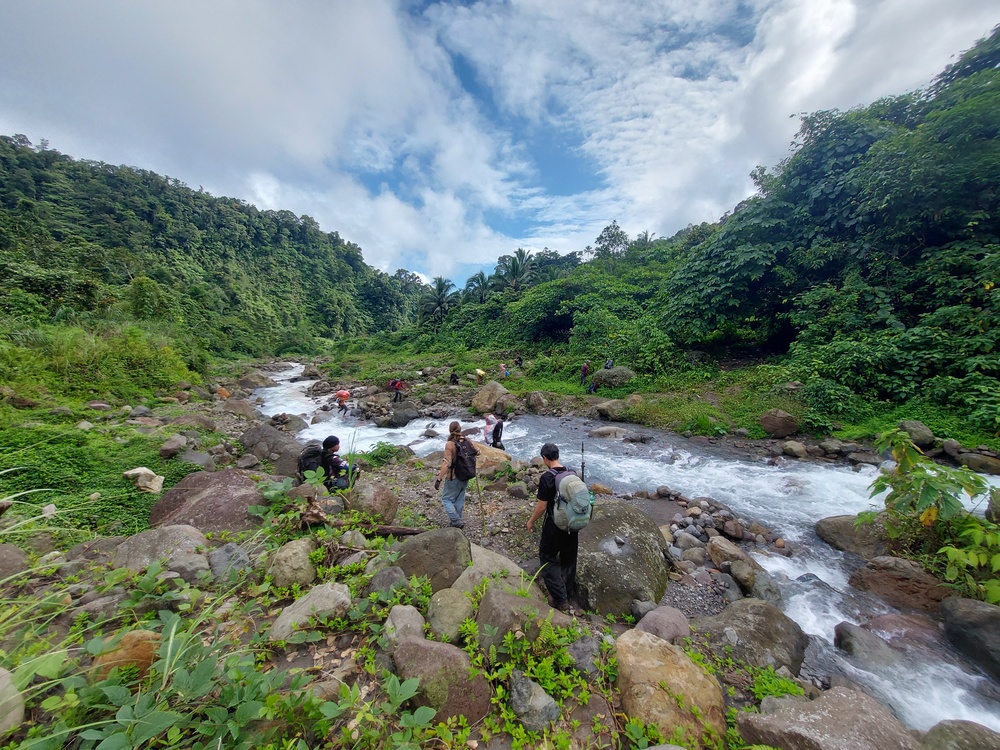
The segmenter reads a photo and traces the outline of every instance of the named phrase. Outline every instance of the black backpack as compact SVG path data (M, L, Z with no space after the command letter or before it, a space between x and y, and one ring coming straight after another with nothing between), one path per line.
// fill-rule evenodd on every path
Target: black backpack
M499 443L501 443L503 431L504 422L498 421L493 430L492 435L492 443L495 447Z
M467 438L463 438L456 442L455 458L452 464L452 469L454 478L460 480L468 480L476 476L476 465L477 453L474 445Z
M323 450L321 446L317 444L307 445L298 458L297 467L298 479L304 482L304 471L315 471L321 467L322 462Z

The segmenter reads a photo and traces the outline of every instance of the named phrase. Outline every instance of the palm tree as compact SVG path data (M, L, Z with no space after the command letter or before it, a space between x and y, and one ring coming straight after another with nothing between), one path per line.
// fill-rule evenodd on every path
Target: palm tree
M440 276L434 278L431 286L422 293L418 301L418 325L430 320L434 322L434 330L438 330L448 311L459 302L459 293L451 281Z
M491 289L491 280L486 276L484 272L480 271L472 276L468 279L464 288L464 294L468 300L481 304L485 302L489 296Z
M498 263L495 276L497 289L510 289L517 294L527 288L533 280L535 272L535 264L533 254L519 247L513 256L507 255L501 257Z

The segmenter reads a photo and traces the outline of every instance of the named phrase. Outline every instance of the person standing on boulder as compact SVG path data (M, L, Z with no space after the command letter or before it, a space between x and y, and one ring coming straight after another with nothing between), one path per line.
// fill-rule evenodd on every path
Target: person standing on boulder
M531 532L539 518L544 518L539 545L540 572L555 608L573 615L581 613L574 599L577 593L576 576L578 549L578 532L565 531L558 528L553 520L554 506L557 495L557 475L568 470L560 463L558 447L552 443L546 443L541 448L540 455L547 469L540 477L536 496L538 501L527 523L527 529Z
M476 457L480 454L476 446L462 434L461 425L458 421L452 421L449 426L449 435L445 446L443 459L434 483L434 490L439 490L444 482L442 494L442 504L452 527L462 529L465 525L462 519L462 514L469 480L476 475Z

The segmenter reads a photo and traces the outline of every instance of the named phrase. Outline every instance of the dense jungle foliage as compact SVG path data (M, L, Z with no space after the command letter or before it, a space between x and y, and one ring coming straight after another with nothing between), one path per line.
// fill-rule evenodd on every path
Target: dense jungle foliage
M494 273L473 275L461 291L443 277L426 286L407 270L388 276L365 265L359 248L289 212L261 211L238 200L215 197L145 171L73 159L19 136L0 138L0 380L29 372L94 381L117 369L140 372L129 360L159 363L146 388L184 369L204 370L208 355L315 353L318 337L337 339L337 353L398 358L442 352L461 359L476 351L536 358L535 379L570 380L584 358L613 358L637 371L643 390L671 390L678 373L717 359L780 356L783 369L804 382L807 407L824 418L863 424L877 404L905 403L954 416L982 435L1000 431L998 203L1000 199L1000 29L940 74L926 91L889 98L846 112L817 112L805 117L789 157L772 169L754 170L758 192L716 223L688 227L667 239L644 232L631 239L615 221L578 254L518 251L499 259ZM80 352L101 349L128 355L81 358Z

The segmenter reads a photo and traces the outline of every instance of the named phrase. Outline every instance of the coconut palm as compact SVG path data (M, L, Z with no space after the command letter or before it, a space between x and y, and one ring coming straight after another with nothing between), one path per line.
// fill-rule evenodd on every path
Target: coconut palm
M470 301L481 304L485 302L489 296L491 289L491 278L486 276L484 272L480 271L472 276L468 279L464 288L465 297Z
M535 265L533 254L519 247L515 254L502 256L499 260L496 271L495 278L496 287L501 290L510 289L517 294L527 288L534 279Z
M431 285L420 297L418 303L418 325L428 321L433 323L434 329L438 330L448 311L458 303L460 299L459 293L451 281L440 276L434 278Z

